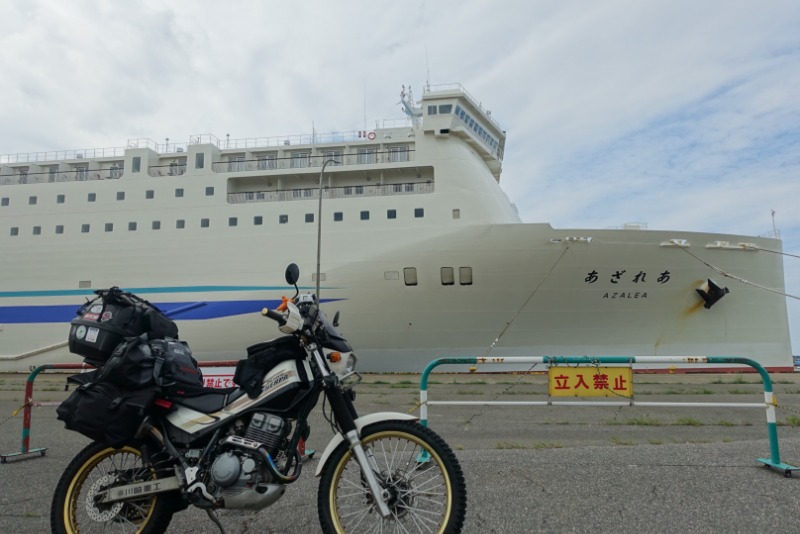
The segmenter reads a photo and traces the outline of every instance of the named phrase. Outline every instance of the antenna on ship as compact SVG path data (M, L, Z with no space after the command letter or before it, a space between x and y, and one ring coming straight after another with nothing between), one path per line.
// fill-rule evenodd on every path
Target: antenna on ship
M316 271L316 288L317 302L321 304L320 291L320 280L321 274L320 270L321 258L321 236L322 214L323 181L323 176L325 168L329 163L333 163L334 165L338 165L339 161L331 158L324 161L320 172L319 183L319 187L318 216L317 254Z

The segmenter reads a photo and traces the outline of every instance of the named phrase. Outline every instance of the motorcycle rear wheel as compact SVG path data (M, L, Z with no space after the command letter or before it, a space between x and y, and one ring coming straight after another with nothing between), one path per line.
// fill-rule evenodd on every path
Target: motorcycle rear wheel
M75 456L62 475L56 487L51 507L51 532L59 534L77 534L83 532L115 532L137 534L160 534L166 531L175 510L174 503L170 494L154 494L135 500L106 504L94 503L94 495L116 484L158 479L155 470L144 464L140 450L133 445L117 449L94 441ZM125 482L117 482L118 475L125 477Z
M385 421L363 428L361 440L366 453L374 459L379 483L389 494L388 505L392 515L386 519L382 518L374 504L358 463L345 441L333 452L323 473L319 488L318 507L322 530L327 534L382 532L436 533L445 534L461 532L466 509L466 487L462 471L454 454L444 440L431 430L416 423L405 421Z

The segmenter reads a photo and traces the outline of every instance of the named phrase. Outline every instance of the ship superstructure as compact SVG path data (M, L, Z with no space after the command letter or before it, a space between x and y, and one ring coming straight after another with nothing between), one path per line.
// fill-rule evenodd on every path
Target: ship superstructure
M781 250L777 239L700 233L653 231L638 227L616 230L564 230L520 221L515 208L499 186L506 134L487 110L459 85L427 87L419 103L404 88L401 98L408 119L382 122L372 130L248 139L195 135L185 144L136 139L121 148L0 156L0 370L79 358L65 351L67 325L79 304L95 289L119 285L167 309L190 309L174 318L197 355L207 359L237 359L248 345L276 334L257 312L289 292L282 280L283 267L292 260L301 266L307 291L320 284L324 306L342 310L342 327L358 350L365 370L420 371L433 357L482 354L503 331L490 355L720 355L753 357L771 368L792 369L785 298L757 286L784 291L781 257L761 250ZM317 224L322 223L320 280L316 279ZM706 308L714 284L730 291ZM740 277L723 280L710 265ZM320 185L323 199L321 219L318 212Z

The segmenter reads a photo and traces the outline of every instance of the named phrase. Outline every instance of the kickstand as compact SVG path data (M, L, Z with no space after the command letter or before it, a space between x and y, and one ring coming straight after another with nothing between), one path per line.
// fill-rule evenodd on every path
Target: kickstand
M206 513L211 520L219 529L221 534L227 534L215 511L211 509L206 509Z

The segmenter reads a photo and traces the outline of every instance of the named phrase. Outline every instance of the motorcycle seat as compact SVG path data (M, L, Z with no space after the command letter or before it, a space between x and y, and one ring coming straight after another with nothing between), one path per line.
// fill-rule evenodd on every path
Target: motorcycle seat
M203 413L211 413L219 411L228 404L243 395L244 391L239 388L227 388L223 389L217 388L203 388L203 390L194 392L191 396L184 396L170 399L175 403Z

